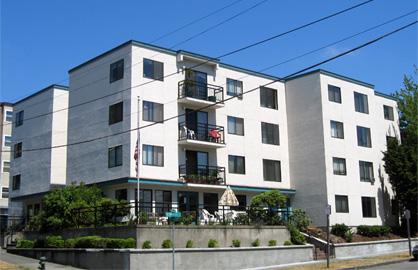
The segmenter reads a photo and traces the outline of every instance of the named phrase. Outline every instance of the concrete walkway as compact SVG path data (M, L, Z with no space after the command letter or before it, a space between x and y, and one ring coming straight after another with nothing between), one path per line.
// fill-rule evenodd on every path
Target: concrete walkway
M0 261L2 261L13 264L33 269L38 269L39 264L40 260L30 258L13 254L7 253L6 249L4 249L0 248ZM62 269L67 270L71 270L82 269L80 268L76 268L71 266L58 264L49 262L46 262L45 265L47 270L60 270Z

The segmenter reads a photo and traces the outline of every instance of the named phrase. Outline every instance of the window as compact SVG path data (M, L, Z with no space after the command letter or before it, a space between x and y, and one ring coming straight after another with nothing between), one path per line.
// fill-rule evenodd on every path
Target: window
M161 215L165 215L165 213L170 211L172 207L172 193L171 191L161 190L156 190L155 193L155 201L156 211L161 217Z
M344 136L343 123L334 121L331 120L331 135L333 138L337 138L344 139Z
M163 147L148 145L143 145L143 165L162 166L164 166L164 149Z
M10 172L10 161L3 161L3 167L2 172Z
M123 121L123 102L119 102L119 103L112 105L109 108L109 125Z
M229 155L229 173L241 174L245 174L245 158L241 156L237 156Z
M159 122L163 122L163 104L156 103L145 101L143 101L143 120L146 121Z
M8 122L12 122L13 116L13 112L11 111L6 111L6 116L5 121Z
M110 148L109 147L108 154L108 167L110 168L123 165L122 164L122 158L123 160L122 151L122 145Z
M22 142L15 144L14 147L14 158L18 158L22 156Z
M333 167L334 175L346 175L346 160L342 158L335 158L334 156L333 161Z
M239 203L239 205L237 206L231 206L230 208L231 210L240 211L246 211L247 202L246 197L246 195L240 195L236 194L236 197Z
M3 199L7 199L9 196L9 187L1 187L1 198Z
M115 193L115 199L119 201L123 200L127 201L127 189L119 189L121 190L116 190Z
M370 128L360 127L362 126L357 126L358 145L358 146L367 147L372 147L371 141L371 137Z
M360 175L360 181L367 182L374 182L374 176L373 167L373 163L364 161L359 161Z
M203 196L204 209L206 209L209 213L214 214L215 214L215 211L218 211L218 203L219 205L218 194L216 193L204 193Z
M124 74L124 61L123 59L110 65L110 83L114 82L123 78Z
M11 145L12 137L7 135L4 137L4 146L6 147L10 147Z
M153 212L152 209L152 190L148 189L140 189L140 196L139 207L141 211L148 212ZM137 188L135 188L135 200L137 200Z
M144 77L153 79L163 81L164 74L163 69L163 63L147 59L144 58L143 65L143 75Z
M242 81L235 80L227 78L227 95L234 96L239 96L241 100L242 98L243 89L242 85Z
M21 112L16 113L15 126L17 127L23 125L24 115L24 111L19 111Z
M339 195L335 195L335 199L336 211L338 213L349 213L348 198L348 196Z
M329 101L335 102L337 103L341 103L341 92L340 88L335 86L329 85L328 84L328 89Z
M376 207L375 198L373 197L362 197L362 207L363 217L376 217Z
M277 91L277 90L264 87L260 87L260 103L261 107L264 107L278 110Z
M263 175L264 181L272 181L281 182L281 166L280 161L270 160L263 159Z
M228 133L231 134L240 135L244 135L244 119L242 118L240 118L228 116Z
M13 177L13 185L12 189L14 190L18 190L20 189L21 179L21 175L16 175L14 176Z
M355 107L355 111L368 114L368 100L367 95L362 94L355 92L354 91Z
M393 107L388 106L384 105L383 107L384 111L384 119L393 121L394 120Z
M262 143L267 144L279 145L279 126L274 124L266 123L262 122L261 124L262 134Z

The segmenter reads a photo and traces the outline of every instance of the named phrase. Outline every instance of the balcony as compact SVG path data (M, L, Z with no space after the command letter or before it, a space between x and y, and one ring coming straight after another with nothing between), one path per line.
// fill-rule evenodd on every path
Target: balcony
M225 167L209 166L205 166L199 165L195 166L185 165L179 165L179 177L186 183L202 184L209 185L225 185Z
M211 108L220 108L225 106L223 102L224 98L224 94L223 87L212 85L191 80L179 81L178 86L179 93L178 96L178 102L187 105L195 106L200 108L208 106Z
M219 126L201 123L196 123L192 125L187 125L187 122L179 123L179 145L188 145L201 146L211 148L221 148L226 146L225 143L224 128L223 126Z

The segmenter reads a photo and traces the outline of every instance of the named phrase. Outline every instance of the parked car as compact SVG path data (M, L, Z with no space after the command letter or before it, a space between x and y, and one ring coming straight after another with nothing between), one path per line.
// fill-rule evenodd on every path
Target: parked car
M412 253L413 255L415 260L417 260L418 258L418 245L417 245L413 247Z

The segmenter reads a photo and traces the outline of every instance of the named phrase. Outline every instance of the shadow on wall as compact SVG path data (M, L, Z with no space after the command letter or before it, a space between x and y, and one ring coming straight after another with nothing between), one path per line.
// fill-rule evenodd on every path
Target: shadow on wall
M378 212L383 222L383 225L390 226L399 225L399 221L397 220L395 215L392 214L392 203L391 196L386 185L385 184L385 179L383 175L383 169L381 165L379 165L378 174L379 179L380 183L380 186L378 190Z

